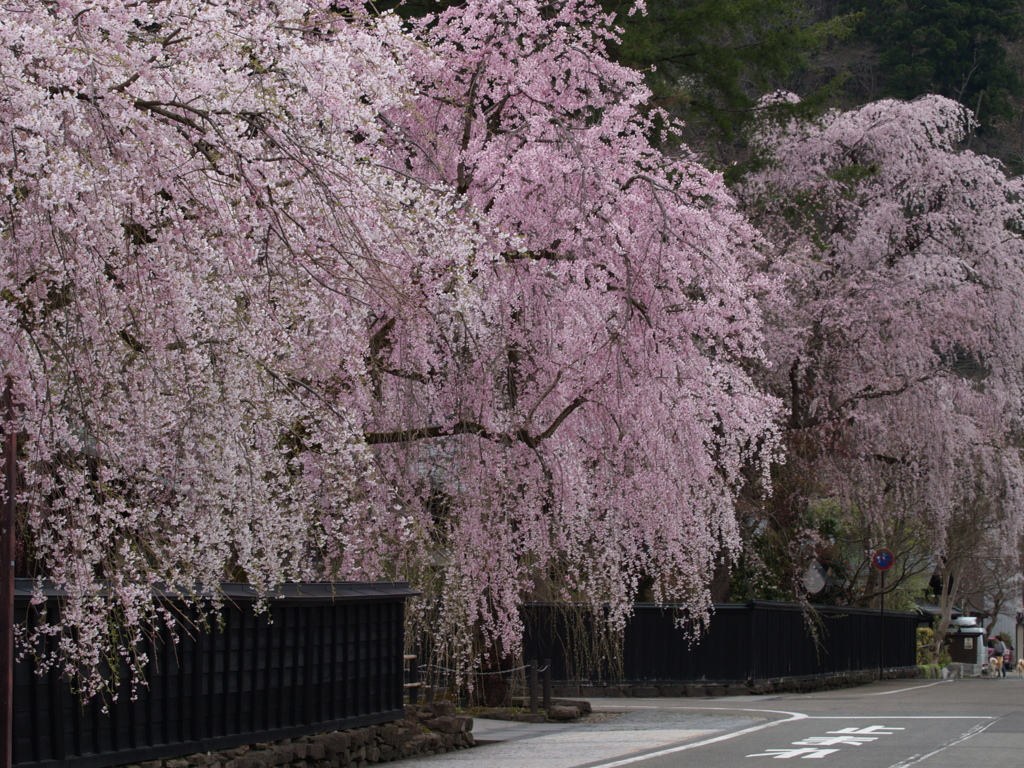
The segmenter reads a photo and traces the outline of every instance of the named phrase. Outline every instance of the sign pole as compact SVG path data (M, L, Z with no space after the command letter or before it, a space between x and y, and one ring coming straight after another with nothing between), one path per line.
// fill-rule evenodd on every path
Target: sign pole
M880 548L873 553L872 560L873 565L881 572L880 615L879 638L879 680L883 680L884 670L885 640L885 582L886 572L894 565L895 556L888 548Z
M4 430L5 446L5 501L0 519L0 609L0 719L0 767L11 768L13 762L13 708L14 582L16 486L17 480L17 457L16 438L14 429L13 388L11 378L6 378L3 397L6 422Z
M886 570L881 570L881 589L880 612L880 645L879 668L879 681L883 679L884 672L883 671L885 652L885 590Z

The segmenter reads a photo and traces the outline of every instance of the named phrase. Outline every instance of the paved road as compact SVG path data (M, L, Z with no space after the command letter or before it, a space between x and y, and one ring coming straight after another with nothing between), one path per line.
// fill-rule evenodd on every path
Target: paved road
M1024 765L1024 680L1009 678L1002 680L976 679L944 681L888 681L850 689L817 693L701 699L592 699L595 711L623 713L602 723L528 725L478 720L474 731L483 746L451 754L403 761L396 768L670 768L695 765L704 768L767 768L780 765L775 760L814 760L817 768L1014 768Z

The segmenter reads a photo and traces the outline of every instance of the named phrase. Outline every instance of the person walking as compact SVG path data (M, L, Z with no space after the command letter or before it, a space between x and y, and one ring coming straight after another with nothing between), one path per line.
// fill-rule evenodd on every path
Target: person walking
M1005 678L1006 676L1006 669L1005 658L1007 651L1006 645L1003 641L1001 637L997 636L993 645L993 658L997 660L996 671L996 675Z

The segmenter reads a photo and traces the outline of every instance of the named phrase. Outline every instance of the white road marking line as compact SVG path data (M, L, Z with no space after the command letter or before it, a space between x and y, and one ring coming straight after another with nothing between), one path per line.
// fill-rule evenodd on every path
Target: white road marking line
M654 758L663 756L727 740L759 731L782 724L807 719L806 714L774 710L727 708L714 708L732 711L763 712L790 715L787 718L764 723L734 732L641 755L626 758L593 766L590 768L616 768ZM678 707L673 709L698 709Z
M866 716L838 715L830 716L819 716L809 715L806 719L817 720L868 720L891 719L919 719L923 720L962 719L971 719L994 720L999 716L950 715L918 715L914 716L893 714L886 714L883 716L876 715Z
M953 680L943 680L928 684L903 688L895 690L880 692L862 694L865 696L876 696L889 695L894 693L898 693L918 690L938 685L946 684L954 682Z
M614 711L618 712L642 710L673 711L711 711L734 712L763 712L777 714L799 714L778 710L731 707L684 706L624 705L607 710L594 710L598 711ZM902 715L886 714L883 719L923 719L928 720L955 719L977 719L994 720L997 716L951 715ZM800 713L804 716L800 719L823 720L877 720L881 717L877 714L864 716L846 715L811 715Z
M890 766L890 768L908 768L921 762L982 732L994 723L989 723L983 725L979 724L970 729L959 737L931 752L923 755L914 755L899 763Z

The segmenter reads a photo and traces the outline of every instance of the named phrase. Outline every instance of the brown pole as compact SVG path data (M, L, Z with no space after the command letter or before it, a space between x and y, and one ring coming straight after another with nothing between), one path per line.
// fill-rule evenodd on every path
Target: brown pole
M11 768L13 761L13 716L14 574L15 542L15 499L17 476L16 438L13 427L14 411L11 379L7 376L4 389L4 410L7 421L5 429L5 480L6 496L0 524L0 596L0 715L3 721L0 725L0 757L2 768Z

